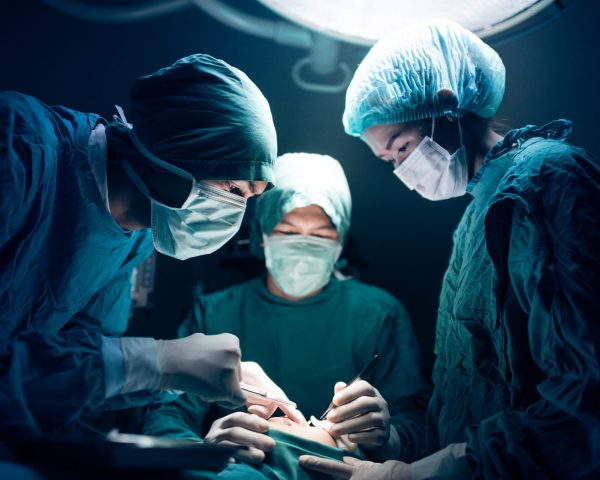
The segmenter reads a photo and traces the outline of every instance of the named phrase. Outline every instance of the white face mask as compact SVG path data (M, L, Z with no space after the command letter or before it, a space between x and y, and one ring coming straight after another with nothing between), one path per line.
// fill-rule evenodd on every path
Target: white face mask
M121 108L117 107L121 118L114 117L128 127L131 140L140 153L150 161L160 166L166 170L191 182L192 187L187 199L179 209L165 205L152 198L147 186L127 161L122 162L127 174L138 188L151 201L151 227L155 249L161 253L182 260L211 253L221 247L237 233L241 225L246 206L246 199L242 197L197 180L188 172L160 159L147 150L137 137L131 125L127 123Z
M428 136L425 136L410 155L394 170L394 174L411 190L415 190L424 198L435 201L461 196L465 194L468 181L468 168L466 151L462 139L462 132L459 119L458 121L460 140L460 148L452 155L445 149ZM432 131L432 138L435 125L435 118L433 118Z
M306 296L322 288L329 283L333 269L342 249L338 241L307 235L295 235L269 236L263 235L264 249L267 268L276 285L287 295L298 298Z

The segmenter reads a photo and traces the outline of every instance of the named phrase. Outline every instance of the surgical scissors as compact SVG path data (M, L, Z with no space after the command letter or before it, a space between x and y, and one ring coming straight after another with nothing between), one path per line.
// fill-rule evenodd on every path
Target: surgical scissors
M247 392L269 400L273 402L278 403L289 406L293 408L297 408L297 404L289 400L287 400L272 394L258 387L244 383L245 382L240 382L240 387L242 390Z

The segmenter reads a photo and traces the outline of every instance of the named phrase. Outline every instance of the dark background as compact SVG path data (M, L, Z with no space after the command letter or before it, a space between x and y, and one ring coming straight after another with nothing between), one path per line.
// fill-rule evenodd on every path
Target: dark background
M36 96L49 104L62 104L82 111L97 112L110 119L115 102L126 106L129 88L136 76L149 73L188 54L203 52L223 59L246 72L269 99L278 134L279 152L303 151L330 154L343 164L353 194L354 208L348 253L362 280L382 287L398 297L408 308L430 368L439 285L450 253L452 232L468 200L464 198L438 203L428 202L406 188L393 176L390 167L375 159L363 143L344 134L341 124L344 94L328 95L304 92L293 84L289 73L294 62L307 52L254 38L221 25L196 8L151 20L124 24L93 23L69 17L34 1L0 1L0 89L18 90ZM580 0L562 16L528 34L495 46L504 61L507 69L506 95L498 116L510 126L542 124L559 117L573 119L575 128L571 141L588 149L595 157L600 153L597 117L600 107L598 89L600 33L600 4L595 0ZM171 337L191 304L192 284L199 282L206 292L240 281L257 272L257 265L233 242L217 254L181 263L159 255L153 308L137 310L132 333ZM357 65L366 50L345 45L343 55L348 64ZM247 12L273 17L267 10L250 0L236 2Z

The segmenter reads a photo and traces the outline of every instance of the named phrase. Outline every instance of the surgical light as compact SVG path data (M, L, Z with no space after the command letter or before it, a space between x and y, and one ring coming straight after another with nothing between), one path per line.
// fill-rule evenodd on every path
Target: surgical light
M382 36L389 32L418 21L434 17L441 17L455 21L483 38L497 36L545 12L546 19L555 15L574 1L540 0L328 0L257 0L262 4L291 21L305 27L350 43L368 46L372 45Z

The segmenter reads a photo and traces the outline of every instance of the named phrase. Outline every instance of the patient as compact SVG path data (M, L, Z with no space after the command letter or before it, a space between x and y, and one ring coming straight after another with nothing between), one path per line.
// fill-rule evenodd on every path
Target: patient
M270 424L270 431L277 430L291 434L302 438L308 440L328 445L332 447L337 448L336 442L328 432L322 428L308 425L300 425L285 417L271 417L268 421Z
M326 431L319 427L299 425L283 417L274 417L269 420L270 428L268 435L276 441L276 447L266 455L264 465L272 470L278 478L288 480L319 479L331 478L323 474L313 475L317 472L308 471L300 467L298 461L299 456L311 452L315 455L341 461L343 456L347 457L348 453L338 448L335 439ZM352 455L358 458L365 459L361 452L355 451Z

